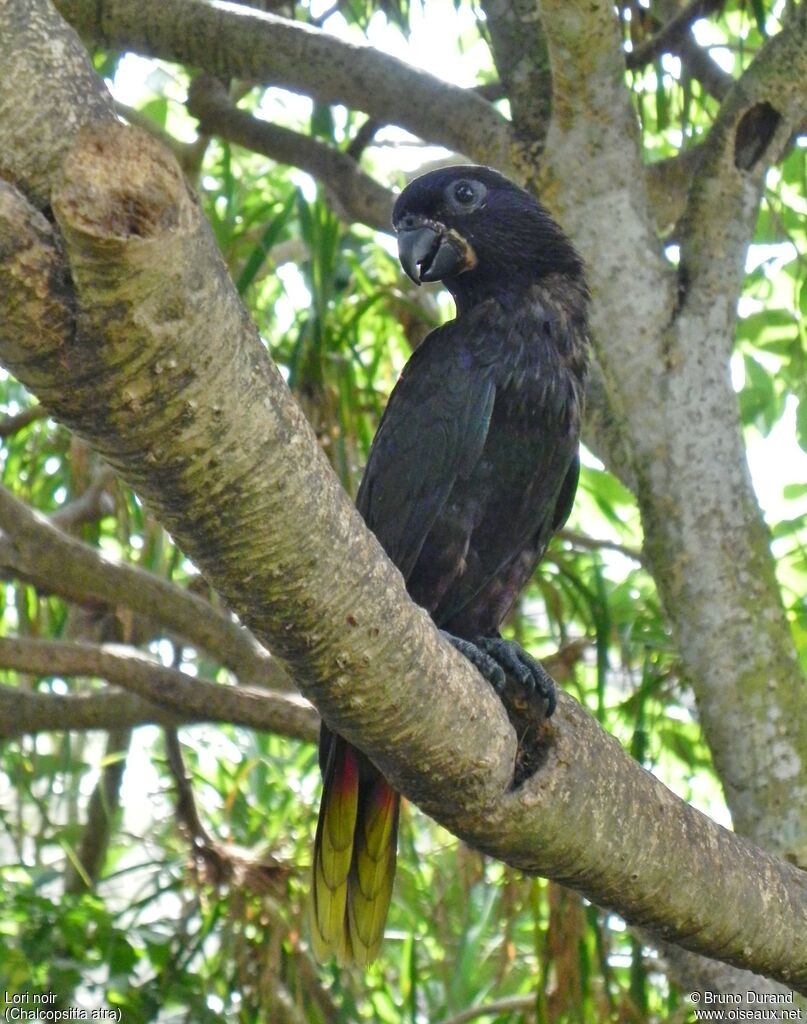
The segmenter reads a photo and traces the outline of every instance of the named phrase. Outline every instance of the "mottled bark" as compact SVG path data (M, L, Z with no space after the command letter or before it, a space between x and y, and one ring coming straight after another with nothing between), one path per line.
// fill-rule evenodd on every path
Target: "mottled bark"
M681 228L681 267L667 266L653 233L639 174L638 142L621 69L621 50L613 11L607 3L579 5L543 0L554 73L556 134L550 136L545 175L547 190L586 255L595 298L594 329L609 398L619 412L637 482L649 563L677 634L682 660L697 696L705 732L738 830L798 864L807 864L807 694L779 597L767 532L750 482L729 366L745 255L754 228L763 174L801 120L807 88L807 52L803 12L765 46L727 97L697 164ZM766 101L780 114L772 135L748 169L736 166L736 132L748 110ZM581 154L597 149L597 161L581 161Z

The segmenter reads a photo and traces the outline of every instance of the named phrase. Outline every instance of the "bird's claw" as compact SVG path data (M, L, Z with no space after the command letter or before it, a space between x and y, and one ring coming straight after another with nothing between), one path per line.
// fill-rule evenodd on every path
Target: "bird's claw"
M521 701L534 706L537 700L544 706L543 717L549 718L556 708L557 700L555 683L538 661L530 656L518 643L498 637L480 637L472 641L457 637L445 631L441 631L454 647L470 661L490 683L499 696L507 702L513 699L508 687L508 680L515 682L519 688Z
M498 637L483 637L474 641L480 650L497 663L509 677L515 680L524 691L524 695L529 702L539 699L546 705L545 717L550 717L556 708L557 700L555 683L540 663L525 651L518 643Z
M497 692L501 691L506 681L505 671L501 665L476 642L458 637L441 629L441 634L469 661L470 661Z

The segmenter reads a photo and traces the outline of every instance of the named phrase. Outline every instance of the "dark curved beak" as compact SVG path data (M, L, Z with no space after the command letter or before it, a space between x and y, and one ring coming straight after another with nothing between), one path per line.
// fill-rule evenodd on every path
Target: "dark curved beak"
M398 246L400 262L407 275L417 284L435 281L454 275L467 268L465 256L457 242L447 231L442 224L425 220L398 230Z

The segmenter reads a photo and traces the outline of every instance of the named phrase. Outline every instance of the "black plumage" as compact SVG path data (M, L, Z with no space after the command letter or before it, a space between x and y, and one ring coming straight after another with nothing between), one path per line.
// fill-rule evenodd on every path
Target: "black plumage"
M372 446L357 498L358 509L406 580L408 592L494 684L507 673L543 696L549 714L555 705L551 680L523 650L499 638L499 625L572 508L579 470L578 450L588 352L586 288L581 260L564 234L533 196L490 168L460 165L431 172L413 181L396 201L393 216L403 268L416 282L442 280L455 299L458 317L431 333L412 356L394 390ZM381 941L394 870L398 799L366 757L324 727L320 746L325 786L315 849L313 934L316 951L362 962L374 956Z
M425 175L411 184L398 199L393 216L405 264L417 281L434 279L434 263L457 304L457 318L431 333L413 355L393 393L372 447L357 499L358 509L404 576L413 599L429 610L438 625L467 640L494 634L555 533L568 518L577 484L579 436L588 348L586 321L587 296L581 261L562 232L532 196L489 168L452 167Z

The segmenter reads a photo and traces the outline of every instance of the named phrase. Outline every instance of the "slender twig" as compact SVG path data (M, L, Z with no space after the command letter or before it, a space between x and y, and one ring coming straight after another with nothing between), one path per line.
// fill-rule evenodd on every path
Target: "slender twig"
M591 550L610 550L621 554L639 563L643 563L643 553L638 549L605 539L592 537L574 530L566 528L559 531L558 537L567 541L576 547Z
M339 103L388 123L397 124L422 138L466 153L471 158L488 161L506 171L511 170L511 128L506 118L474 90L456 86L369 45L344 41L327 31L276 15L194 0L142 0L137 4L104 4L103 18L96 3L57 1L57 8L78 31L112 46L121 45L134 52L200 67L222 79L238 78L292 89L327 104Z
M164 732L167 760L168 766L175 783L177 795L176 809L179 822L186 830L194 845L200 844L212 845L212 838L203 825L197 809L190 778L186 771L180 743L175 727L167 727Z
M711 14L723 6L723 0L692 0L687 5L671 18L657 33L626 56L626 64L629 69L634 70L642 67L651 62L662 53L674 51L682 38L688 35L694 22Z
M110 466L102 465L94 475L89 487L73 501L51 514L49 518L50 522L61 530L67 531L87 523L96 522L114 511L114 503L109 493L109 487L116 477Z
M65 889L66 893L80 893L95 886L101 877L120 801L120 791L132 734L130 728L111 730L107 738L105 758L100 776L88 803L86 820L77 854L77 862L70 862L66 872Z
M508 997L478 1006L470 1007L451 1017L443 1019L439 1024L466 1024L470 1021L487 1016L495 1016L534 1009L536 1005L536 994Z
M49 412L40 404L35 404L18 413L4 417L0 421L0 439L4 439L13 435L37 420L47 418Z

